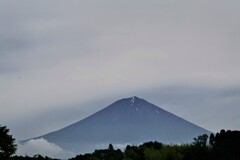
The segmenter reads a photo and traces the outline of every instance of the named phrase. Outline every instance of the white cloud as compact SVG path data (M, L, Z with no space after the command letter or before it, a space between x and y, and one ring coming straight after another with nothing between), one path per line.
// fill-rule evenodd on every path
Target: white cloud
M64 150L60 147L53 143L48 142L48 141L43 138L39 138L41 139L32 139L28 141L23 144L18 144L17 156L18 155L26 156L24 155L33 156L39 154L43 156L47 156L55 158L66 158L73 157L74 155L74 154L68 151Z

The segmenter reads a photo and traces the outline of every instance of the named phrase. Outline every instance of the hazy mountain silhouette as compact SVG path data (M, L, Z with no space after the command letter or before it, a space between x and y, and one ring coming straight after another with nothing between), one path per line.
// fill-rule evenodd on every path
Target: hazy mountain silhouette
M167 143L183 143L192 142L193 138L204 133L209 134L210 132L173 114L166 111L142 99L135 97L115 101L116 102L90 116L82 120L57 131L41 136L42 137L50 142L54 143L65 149L69 150L75 153L82 153L92 151L100 145L106 145L110 143L117 144L124 144L128 143L133 144L137 144L148 141L157 141Z

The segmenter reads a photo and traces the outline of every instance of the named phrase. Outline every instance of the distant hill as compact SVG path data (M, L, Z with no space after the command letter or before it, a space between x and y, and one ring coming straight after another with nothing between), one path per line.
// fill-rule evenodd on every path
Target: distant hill
M119 100L90 116L82 120L57 131L41 136L42 137L50 142L54 143L65 149L77 154L82 153L91 152L99 146L111 144L137 144L149 141L157 141L165 143L185 143L192 142L193 138L202 134L210 134L210 131L202 128L175 115L160 108L144 100L137 97L128 98Z

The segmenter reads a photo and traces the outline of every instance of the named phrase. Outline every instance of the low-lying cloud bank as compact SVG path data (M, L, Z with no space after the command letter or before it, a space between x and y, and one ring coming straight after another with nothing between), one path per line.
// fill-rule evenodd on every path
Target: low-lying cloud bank
M18 144L17 156L18 155L26 156L24 155L33 156L39 154L43 156L46 156L54 158L69 158L74 156L75 155L71 152L63 149L57 145L53 143L48 142L47 140L43 138L38 138L40 139L32 139L28 141L27 142L22 144Z
M39 154L39 155L46 156L53 158L66 159L77 156L73 152L66 150L65 150L59 146L53 143L48 142L47 140L43 138L38 138L40 139L32 139L21 144L18 144L18 146L17 155L26 156L26 155L32 157ZM114 144L113 142L112 146L113 144L114 149L119 149L123 151L124 151L127 145L132 145L127 143L125 144ZM92 151L93 153L94 149L107 149L109 145L110 144L97 144L94 146L93 146ZM85 153L80 153L83 154Z

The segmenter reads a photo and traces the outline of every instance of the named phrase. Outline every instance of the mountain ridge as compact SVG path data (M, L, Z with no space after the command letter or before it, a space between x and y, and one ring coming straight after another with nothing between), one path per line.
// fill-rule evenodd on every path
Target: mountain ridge
M117 101L91 115L79 121L56 131L37 137L38 138L43 138L62 147L75 153L82 153L94 150L96 145L113 143L114 144L137 144L149 141L159 141L165 143L186 143L191 142L193 138L201 134L210 134L211 132L190 122L140 98L134 96L130 98L124 98Z

